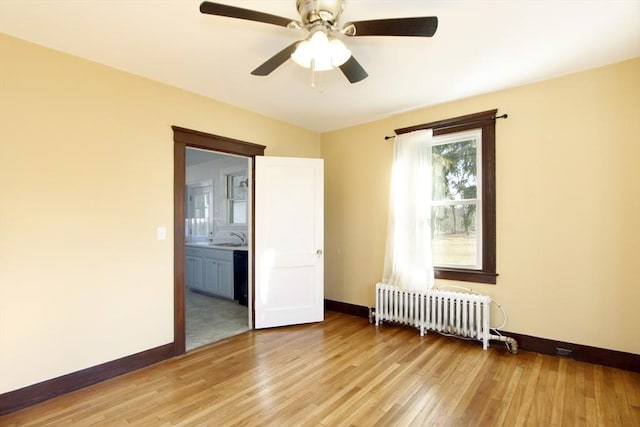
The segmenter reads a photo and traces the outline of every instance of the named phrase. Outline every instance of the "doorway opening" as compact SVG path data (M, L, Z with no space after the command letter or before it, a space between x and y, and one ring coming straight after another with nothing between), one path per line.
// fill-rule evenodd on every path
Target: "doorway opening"
M174 136L174 355L184 354L187 348L187 312L194 301L187 301L187 298L203 296L225 299L229 302L235 297L235 290L229 291L228 282L233 281L234 265L233 254L241 251L236 249L236 241L242 239L242 220L245 224L244 241L246 247L247 283L247 302L246 328L253 328L253 276L254 254L251 244L254 234L252 225L254 220L253 195L255 157L264 155L264 146L173 126ZM200 181L194 180L194 192L190 195L187 179L187 150L196 149L211 156L241 157L246 164L246 178L242 179L242 174L237 171L229 173L222 179L218 178L219 189L226 187L225 195L231 195L225 202L219 204L220 211L211 210L208 215L201 210L207 203L212 206L215 191L214 176L211 180L211 192L208 193L207 180ZM211 251L207 265L202 265L200 269L196 268L197 260L189 266L187 240L191 243L201 243L203 250ZM202 285L200 295L193 295L186 288L186 282L198 280L198 271L210 278L215 278L215 283L208 282L209 290ZM196 196L197 202L191 205L191 209L201 209L197 215L192 215L193 220L190 235L187 221L190 217L188 196ZM247 191L243 201L243 186ZM203 254L200 263L205 264L205 258ZM244 202L245 217L241 216ZM215 249L215 243L223 244ZM219 223L214 222L217 214ZM224 282L228 285L219 287ZM189 348L194 348L191 342Z
M186 146L185 169L186 194L185 201L185 317L186 351L194 349L249 330L250 322L248 302L248 251L250 246L248 214L250 189L249 180L250 159Z

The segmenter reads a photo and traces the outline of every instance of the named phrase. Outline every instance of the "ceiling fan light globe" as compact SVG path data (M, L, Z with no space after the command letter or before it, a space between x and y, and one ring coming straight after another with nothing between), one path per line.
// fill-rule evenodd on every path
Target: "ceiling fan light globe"
M312 51L310 43L306 40L299 43L295 51L291 55L292 60L297 64L305 68L310 68L311 66L312 55Z
M315 51L326 49L329 43L328 37L323 30L318 30L313 33L309 39L312 49Z
M291 55L292 60L297 64L305 68L313 68L314 71L324 71L331 70L344 64L350 57L351 53L346 47L343 42L337 39L330 39L324 31L318 30L313 33L309 38L299 43L295 50Z
M334 67L338 67L344 64L351 56L351 52L344 44L341 40L336 39L332 39L329 43L329 49L330 53L331 61Z
M329 55L321 55L314 58L312 62L312 66L314 71L326 71L331 70L335 68L333 64Z

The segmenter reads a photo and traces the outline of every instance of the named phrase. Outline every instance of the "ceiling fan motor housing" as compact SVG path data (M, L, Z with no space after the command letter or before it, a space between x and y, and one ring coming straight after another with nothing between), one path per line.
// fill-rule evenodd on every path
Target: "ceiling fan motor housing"
M302 22L305 26L314 24L319 21L333 25L336 23L344 7L344 0L296 0L296 6L301 18Z

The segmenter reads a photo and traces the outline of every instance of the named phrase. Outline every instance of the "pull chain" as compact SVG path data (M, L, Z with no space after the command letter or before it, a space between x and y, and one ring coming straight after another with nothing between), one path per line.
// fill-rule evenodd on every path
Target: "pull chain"
M316 74L315 63L315 59L311 59L311 87L316 90L317 90L321 93L323 93L323 89L318 87L316 83Z
M312 58L311 63L311 87L315 89L316 89L315 78L315 59Z

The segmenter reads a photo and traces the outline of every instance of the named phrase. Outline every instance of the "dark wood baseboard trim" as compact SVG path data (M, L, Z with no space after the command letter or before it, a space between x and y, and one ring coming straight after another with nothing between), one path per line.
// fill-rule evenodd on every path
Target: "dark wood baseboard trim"
M545 354L572 358L579 361L611 367L634 372L640 372L640 355L636 354L571 343L526 335L513 332L500 331L503 335L513 337L518 343L518 349L525 351L530 351ZM365 306L361 306L337 301L325 300L325 308L328 310L355 316L368 318L369 314L369 308Z
M325 299L325 309L331 311L354 316L368 318L369 316L369 307L342 302Z
M88 386L159 362L174 356L174 343L164 345L85 369L12 391L0 395L0 416L17 410Z
M513 337L518 343L520 349L544 354L568 357L579 361L607 366L634 372L640 372L640 355L631 353L577 344L537 337L505 331L505 332L500 331L503 335Z

